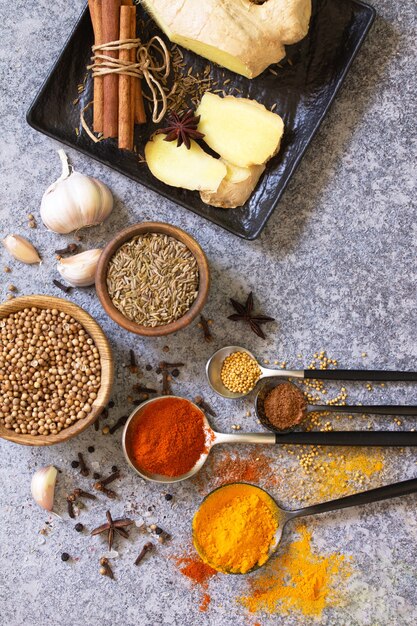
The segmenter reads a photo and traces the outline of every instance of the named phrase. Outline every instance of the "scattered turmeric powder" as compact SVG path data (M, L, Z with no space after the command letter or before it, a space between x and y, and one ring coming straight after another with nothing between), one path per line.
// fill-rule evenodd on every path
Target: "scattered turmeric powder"
M240 483L234 483L222 487L210 493L203 502L193 519L193 534L194 544L202 559L216 570L226 573L246 573L256 566L263 565L269 558L271 549L274 545L276 532L279 524L278 511L274 501L266 492L256 486Z
M278 555L272 559L265 569L255 575L250 582L250 594L238 599L250 612L263 611L270 613L280 612L287 615L289 611L297 611L305 616L320 617L325 607L336 606L343 603L343 595L338 585L341 580L346 580L351 574L351 565L344 555L337 553L321 556L313 553L311 543L311 534L303 524L297 528L300 538L290 544L283 555Z

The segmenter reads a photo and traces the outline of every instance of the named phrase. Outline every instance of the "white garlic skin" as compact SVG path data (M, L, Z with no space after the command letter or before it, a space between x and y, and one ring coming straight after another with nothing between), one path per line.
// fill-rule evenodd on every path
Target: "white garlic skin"
M31 485L31 489L32 495L37 504L47 511L52 511L54 502L54 497L57 474L57 469L52 465L40 469L36 471L32 478Z
M95 280L95 275L98 261L102 251L101 249L93 249L65 258L61 259L57 265L58 272L66 281L66 282L75 287L86 287L94 284Z
M61 234L67 234L85 227L95 226L102 223L109 215L113 208L113 195L107 186L98 180L75 171L69 166L67 158L63 150L59 150L59 154L62 162L63 170L61 177L47 189L42 199L40 211L42 221L49 230Z

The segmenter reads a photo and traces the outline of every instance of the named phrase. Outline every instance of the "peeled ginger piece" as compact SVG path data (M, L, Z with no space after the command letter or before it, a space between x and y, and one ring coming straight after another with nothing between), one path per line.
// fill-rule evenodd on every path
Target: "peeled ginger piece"
M283 119L277 114L269 111L261 104L253 100L231 96L222 97L207 91L203 97L196 113L201 116L198 130L204 134L204 141L225 160L232 164L244 168L265 163L278 152L284 129Z
M216 192L227 172L226 166L220 159L216 159L205 152L195 141L191 140L191 147L189 151L184 144L178 147L175 141L169 142L164 140L166 135L157 134L145 145L145 156L149 169L156 178L169 185L190 190L194 190Z

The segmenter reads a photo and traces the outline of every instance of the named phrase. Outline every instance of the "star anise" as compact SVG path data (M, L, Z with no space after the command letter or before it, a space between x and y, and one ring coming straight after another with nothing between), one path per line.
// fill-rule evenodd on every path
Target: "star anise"
M167 117L167 126L156 132L166 134L164 141L177 141L177 148L184 144L188 150L191 146L191 139L200 139L204 137L204 134L198 131L197 128L200 120L200 116L195 116L194 111L190 109L185 112L178 114L175 112L170 112Z
M124 529L134 523L134 521L127 518L113 520L109 510L106 513L107 522L92 531L91 530L91 535L97 535L107 531L108 535L108 546L111 551L113 543L115 534L116 532L123 537L127 538L129 535L128 531Z
M244 305L231 298L230 302L237 313L228 316L228 319L235 321L243 321L247 323L255 334L261 338L266 339L265 335L261 327L261 324L272 321L274 321L274 318L267 316L253 314L253 305L254 305L252 292L250 292Z

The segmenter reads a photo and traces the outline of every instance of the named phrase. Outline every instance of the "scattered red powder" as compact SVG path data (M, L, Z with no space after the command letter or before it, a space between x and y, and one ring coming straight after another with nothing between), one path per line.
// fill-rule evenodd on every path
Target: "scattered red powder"
M207 593L205 593L202 599L201 603L199 607L200 611L205 612L206 612L208 608L211 601L211 596Z
M210 455L205 465L195 479L201 492L205 493L221 485L239 481L251 483L260 483L265 487L276 486L279 482L279 478L276 471L272 466L272 461L265 453L260 451L258 447L251 450L247 456L241 456L237 453L232 453L224 451L221 456L216 454Z
M190 579L194 584L198 584L207 589L208 581L217 574L217 571L206 564L197 556L194 557L181 557L176 559L176 562L182 574Z

